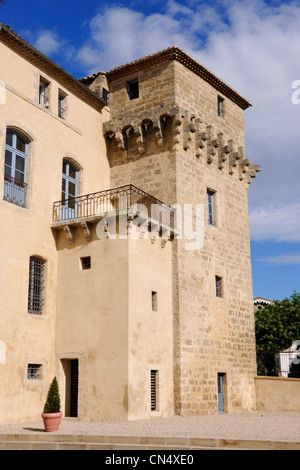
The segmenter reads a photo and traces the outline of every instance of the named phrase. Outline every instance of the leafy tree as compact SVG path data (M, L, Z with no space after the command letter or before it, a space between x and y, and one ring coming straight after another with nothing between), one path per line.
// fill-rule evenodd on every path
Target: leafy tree
M255 327L257 351L264 351L277 352L282 351L290 347L295 340L300 340L300 293L294 292L290 298L275 301L255 313L256 319Z

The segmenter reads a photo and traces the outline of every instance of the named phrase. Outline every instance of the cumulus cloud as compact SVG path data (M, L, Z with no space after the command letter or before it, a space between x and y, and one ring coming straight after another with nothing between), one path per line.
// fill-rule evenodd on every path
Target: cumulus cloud
M38 34L34 44L37 49L46 55L49 56L59 51L61 44L61 43L56 33L50 30L43 30L38 33Z
M270 266L291 265L300 265L300 253L289 253L285 254L277 255L259 259L256 261L260 261L265 263Z
M267 240L274 242L281 242L300 243L300 202L292 204L270 204L259 206L251 211L249 215L250 229L251 239L258 242Z

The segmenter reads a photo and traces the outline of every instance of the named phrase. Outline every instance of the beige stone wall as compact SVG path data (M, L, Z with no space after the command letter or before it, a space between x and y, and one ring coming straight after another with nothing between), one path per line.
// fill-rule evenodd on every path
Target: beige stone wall
M172 246L170 241L162 248L161 238L152 243L149 238L144 240L129 240L130 253L129 266L129 353L128 359L129 375L129 387L128 391L129 403L128 415L129 419L142 419L154 417L165 417L172 416L174 412L173 381L173 353L172 314ZM150 370L157 370L158 383L157 398L157 410L151 411L150 404ZM157 310L152 310L152 291L157 293Z
M160 240L152 244L150 239L117 239L98 240L95 224L91 241L86 241L81 229L75 229L75 242L70 246L63 232L59 232L57 247L58 255L56 342L57 367L60 372L60 381L62 389L63 411L68 417L67 402L65 392L68 375L63 368L64 362L71 359L79 359L79 372L78 417L82 419L95 420L144 419L153 416L170 416L173 412L172 359L173 344L170 332L172 325L171 248L171 243L162 248ZM153 369L159 371L159 405L157 410L151 412L150 403L150 373ZM81 270L79 258L84 256L91 256L91 270ZM152 311L151 295L152 291L158 292L158 311Z
M0 73L2 101L0 105L0 173L1 253L3 264L0 277L1 314L0 319L0 341L6 346L0 362L0 379L2 384L0 395L0 409L1 423L34 420L40 417L49 384L56 373L55 364L55 334L57 271L57 253L54 236L51 229L52 207L53 202L61 199L62 158L68 158L77 163L81 169L80 176L79 193L83 193L103 189L109 186L109 168L105 155L105 146L101 135L102 121L107 119L107 112L100 113L74 95L66 86L51 75L50 70L39 69L0 42L0 53L3 66ZM9 126L28 138L27 186L26 207L22 208L3 200L4 166L6 131ZM37 255L46 260L46 272L44 290L44 306L42 315L28 314L28 294L29 260L30 255ZM38 104L38 85L40 74L51 81L50 108L44 108ZM57 92L60 87L68 94L68 102L66 120L57 117ZM27 363L37 363L42 365L42 378L37 381L27 381Z
M300 379L293 378L271 377L255 376L255 383L257 406L257 411L289 411L298 412L300 411L299 396L299 389Z

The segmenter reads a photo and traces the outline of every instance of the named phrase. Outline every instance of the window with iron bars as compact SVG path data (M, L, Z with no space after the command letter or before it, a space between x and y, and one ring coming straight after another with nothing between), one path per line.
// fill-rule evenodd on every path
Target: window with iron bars
M220 298L223 296L222 287L223 287L222 284L222 277L218 276L215 276L216 290L216 296Z
M31 256L29 263L29 278L28 301L28 313L33 314L37 314L41 315L43 306L43 289L44 279L45 261L40 258L35 256Z
M27 380L40 380L42 377L42 365L40 364L35 364L29 363L27 367Z
M151 411L155 411L158 410L158 370L151 370L150 373L150 384L151 404Z

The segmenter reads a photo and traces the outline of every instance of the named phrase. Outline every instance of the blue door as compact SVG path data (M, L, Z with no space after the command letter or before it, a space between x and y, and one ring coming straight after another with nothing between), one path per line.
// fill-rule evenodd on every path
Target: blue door
M224 404L223 387L223 380L224 374L222 373L218 373L218 410L219 414L223 414L224 412Z
M62 185L62 207L61 220L66 220L76 218L76 202L77 192L78 172L77 168L71 163L67 160L63 160Z

